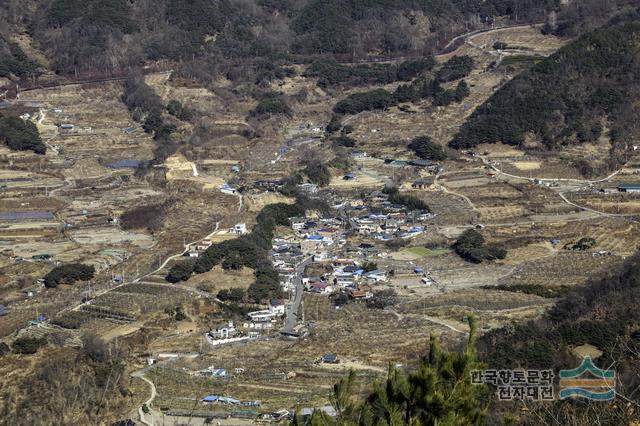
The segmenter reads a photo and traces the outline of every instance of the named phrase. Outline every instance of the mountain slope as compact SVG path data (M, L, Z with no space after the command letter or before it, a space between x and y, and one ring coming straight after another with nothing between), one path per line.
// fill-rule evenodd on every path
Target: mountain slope
M634 119L640 111L635 103L640 90L640 21L633 17L586 34L563 48L553 55L516 77L506 84L473 113L450 143L452 148L470 148L482 143L502 142L514 145L524 144L527 135L532 135L545 148L556 148L562 145L595 141L600 137L605 126L611 129L608 135L616 147L640 135Z

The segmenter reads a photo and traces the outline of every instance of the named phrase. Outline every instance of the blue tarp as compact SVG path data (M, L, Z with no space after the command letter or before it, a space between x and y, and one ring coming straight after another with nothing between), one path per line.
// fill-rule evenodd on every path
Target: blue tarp
M219 396L215 395L207 395L209 396L205 396L202 400L204 402L214 402L219 400L220 398Z

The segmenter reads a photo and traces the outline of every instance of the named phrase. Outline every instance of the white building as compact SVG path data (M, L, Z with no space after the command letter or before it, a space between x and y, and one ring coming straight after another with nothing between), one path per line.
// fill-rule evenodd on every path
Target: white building
M231 229L230 227L230 232L233 233L243 235L247 233L246 223L239 223L237 224L235 224Z
M379 232L380 228L378 224L373 221L369 219L360 219L356 221L358 227L357 231L361 234L367 235L371 233L378 232Z
M270 312L276 315L284 315L285 313L285 303L279 300L272 300L269 306L269 312Z
M229 321L228 325L225 327L220 327L215 330L211 330L209 333L212 339L227 339L236 335L238 331L235 329L233 321Z

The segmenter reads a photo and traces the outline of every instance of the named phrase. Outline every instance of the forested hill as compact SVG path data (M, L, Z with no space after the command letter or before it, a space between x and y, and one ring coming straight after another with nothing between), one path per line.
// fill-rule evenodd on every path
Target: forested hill
M479 28L489 28L498 18L501 24L543 22L550 12L563 9L559 0L387 0L8 0L0 2L0 33L9 36L17 32L29 34L34 46L45 54L53 71L64 74L100 72L111 72L150 61L165 60L189 63L195 75L219 72L246 58L264 58L270 61L288 61L295 55L340 54L356 58L368 55L400 55L407 52L430 55L455 35Z
M522 144L529 133L546 148L555 148L567 144L596 141L607 127L608 134L615 146L621 147L634 136L640 136L637 120L640 110L636 101L640 92L640 15L636 13L610 23L605 27L583 35L554 54L508 82L473 113L450 143L452 148L470 148L482 143L502 142L514 145Z

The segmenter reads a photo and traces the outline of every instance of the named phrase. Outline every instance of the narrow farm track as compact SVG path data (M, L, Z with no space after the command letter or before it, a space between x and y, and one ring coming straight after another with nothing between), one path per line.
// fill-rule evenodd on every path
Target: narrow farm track
M124 282L115 286L103 290L95 294L93 298L96 298L106 294L113 290L120 288L131 283L140 283L145 278L155 274L162 270L171 260L182 256L188 250L189 246L203 239L209 238L217 232L219 227L219 222L216 222L215 229L204 237L198 239L194 241L185 244L183 250L179 253L168 257L157 269L135 279L130 282ZM58 312L58 315L70 311L77 311L85 304L81 302L77 304L68 306L68 307ZM187 289L196 293L200 293L199 290L189 288ZM187 288L179 286L171 285L172 288ZM153 283L155 284L162 285L162 283Z
M581 184L585 184L587 185L605 182L610 180L621 172L621 170L617 170L605 177L595 180L564 178L539 178L520 176L507 173L503 171L487 160L486 158L482 157L482 161L485 165L490 167L498 174L512 178L524 180L532 182L536 180L543 182L561 182ZM583 206L571 201L566 197L564 192L557 191L557 193L564 202L581 210L590 212L605 217L632 217L639 216L636 214L619 214L603 212L589 207Z

